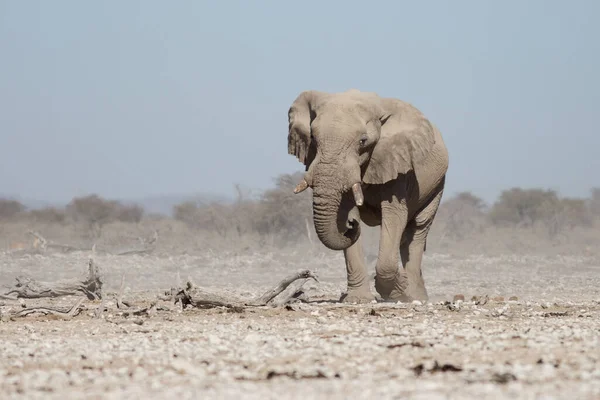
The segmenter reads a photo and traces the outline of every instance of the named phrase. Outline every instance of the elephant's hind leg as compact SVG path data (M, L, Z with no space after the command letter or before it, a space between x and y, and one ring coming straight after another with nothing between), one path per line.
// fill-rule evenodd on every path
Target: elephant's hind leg
M428 301L428 296L422 274L422 263L423 255L425 250L427 237L441 201L443 190L443 185L436 195L430 201L414 218L407 226L404 234L405 236L400 247L400 253L408 283L405 294L408 299L413 300Z

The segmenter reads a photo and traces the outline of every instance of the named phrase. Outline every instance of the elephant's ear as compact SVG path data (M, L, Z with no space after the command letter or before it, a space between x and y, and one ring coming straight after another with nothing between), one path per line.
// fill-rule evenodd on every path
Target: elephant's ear
M295 100L289 109L288 114L289 129L288 134L288 153L297 157L299 161L303 163L307 170L316 155L316 146L311 140L311 123L316 116L316 110L319 100L323 98L325 94L317 91L312 90L302 92Z
M432 125L420 112L409 106L409 108L402 107L399 113L395 113L383 120L380 137L366 166L363 176L363 181L368 184L383 184L395 178L400 174L404 174L419 167L426 159L435 143L435 129Z

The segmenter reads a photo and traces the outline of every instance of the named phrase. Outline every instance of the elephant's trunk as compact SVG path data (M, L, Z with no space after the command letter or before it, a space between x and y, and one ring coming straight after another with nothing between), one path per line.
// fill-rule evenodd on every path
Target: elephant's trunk
M313 188L313 216L315 229L320 241L328 248L332 250L342 250L346 249L356 242L360 235L360 220L357 208L355 206L355 199L350 191L345 191L341 189L333 188L331 184L318 184L318 180Z

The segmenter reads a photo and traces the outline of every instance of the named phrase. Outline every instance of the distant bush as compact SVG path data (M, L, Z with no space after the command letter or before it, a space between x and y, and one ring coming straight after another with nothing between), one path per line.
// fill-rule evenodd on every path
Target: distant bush
M469 192L461 192L442 203L438 212L438 217L444 224L444 235L460 240L465 237L481 231L485 225L486 217L486 210L487 206L483 200Z
M596 218L600 218L600 187L596 187L591 189L591 196L589 202L589 209L592 216Z
M585 199L569 198L562 198L556 203L552 205L552 209L547 210L548 216L546 223L549 235L553 237L579 226L592 226L592 220Z
M144 213L143 208L137 205L125 205L117 201L105 199L95 194L86 196L73 198L71 202L66 206L66 212L69 217L75 221L87 224L93 236L100 237L102 227L107 223L115 221L130 222L140 222Z
M502 192L499 198L492 207L489 213L489 217L492 222L499 225L508 224L526 226L533 226L536 222L541 221L549 217L556 209L559 202L559 198L556 192L552 190L511 188Z
M55 223L62 224L66 222L67 216L64 210L59 208L51 207L46 207L41 209L34 209L29 211L29 216L34 222L49 223Z
M261 203L258 211L257 228L262 235L282 235L282 241L287 242L298 240L298 238L306 236L307 222L312 227L312 208L310 196L307 192L299 194L294 194L293 189L303 177L303 173L297 173L293 174L283 174L277 177L275 181L275 188L265 191L262 196L260 201Z
M199 206L198 202L191 201L188 201L178 204L173 207L173 217L177 220L185 223L195 227L199 227L196 225L197 221L197 213Z
M233 222L231 220L231 206L227 204L223 204L215 202L210 202L206 203L193 201L187 201L178 205L174 206L173 214L175 219L183 222L194 229L204 230L216 233L219 237L226 238L229 230L232 229Z
M118 204L115 208L114 213L114 220L124 222L139 223L143 218L145 214L144 208L139 205L135 204L127 205L122 204Z
M275 240L281 244L296 240L301 236L306 236L306 223L312 221L312 212L310 200L305 194L294 195L293 189L301 178L302 174L284 174L277 177L275 181L275 188L265 191L258 198L254 198L236 185L237 199L231 203L205 203L189 201L175 206L173 210L174 218L185 223L192 228L216 233L223 238L239 237L250 234L254 234L264 238L268 237Z
M506 224L529 227L542 226L546 228L548 235L552 238L578 226L589 226L592 220L586 200L574 198L560 198L556 192L552 190L514 188L503 192L490 211L489 217L492 222L499 225Z
M8 219L13 218L24 211L25 211L26 207L18 201L10 199L0 199L0 219Z

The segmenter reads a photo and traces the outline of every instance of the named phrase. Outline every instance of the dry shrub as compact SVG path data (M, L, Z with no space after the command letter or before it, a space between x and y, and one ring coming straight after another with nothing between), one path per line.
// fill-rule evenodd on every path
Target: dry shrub
M591 226L591 217L585 199L569 198L561 198L554 190L512 188L501 193L500 197L489 212L489 219L497 226L514 226L530 228L542 227L550 238L554 239L558 236L577 227Z
M486 222L486 204L482 199L469 192L462 192L443 202L440 207L434 223L443 224L443 235L455 240L461 240L474 234L479 233L484 229Z
M71 202L66 206L66 213L74 222L85 224L94 238L100 238L102 227L109 222L117 221L137 223L143 218L144 212L143 208L137 205L126 205L114 200L108 200L101 197L96 194L92 194L87 196L73 198Z
M64 210L54 207L45 207L45 208L29 210L28 214L31 221L35 223L54 224L64 224L67 220L67 216Z
M174 207L173 215L176 220L183 222L193 229L198 230L203 230L216 233L220 237L224 239L227 238L227 232L231 229L232 223L229 216L231 212L231 207L227 204L215 202L187 201Z
M114 211L113 220L121 222L138 223L141 221L144 215L144 208L139 205L135 204L127 205L123 204L119 204Z
M546 204L546 207L552 207L546 211L548 218L544 221L550 237L555 238L559 235L561 235L568 231L572 231L575 227L588 227L592 225L592 219L584 199L570 198L564 198L553 204Z
M539 221L543 220L549 217L559 202L559 198L556 192L552 190L511 188L502 192L499 198L490 210L489 215L490 220L496 225L519 225L532 227Z
M591 195L589 201L589 210L594 219L600 219L600 187L596 187L591 189Z
M9 199L0 199L0 219L5 220L14 218L25 211L26 207L17 200Z
M312 208L310 195L308 191L298 194L293 194L293 189L303 177L302 173L284 174L279 176L275 182L275 188L265 191L262 196L257 211L257 229L260 234L273 237L278 236L280 244L286 244L295 242L303 238L308 234L307 229L313 230L312 217Z
M254 236L259 239L259 245L267 243L281 245L289 244L304 238L307 234L307 221L312 227L312 210L309 196L305 193L297 195L293 194L293 189L301 177L301 174L283 174L276 178L275 188L266 191L260 196L255 198L245 191L238 185L236 185L237 196L234 202L227 203L188 201L175 206L173 212L174 218L185 223L191 228L217 234L220 238L238 240L243 237Z

